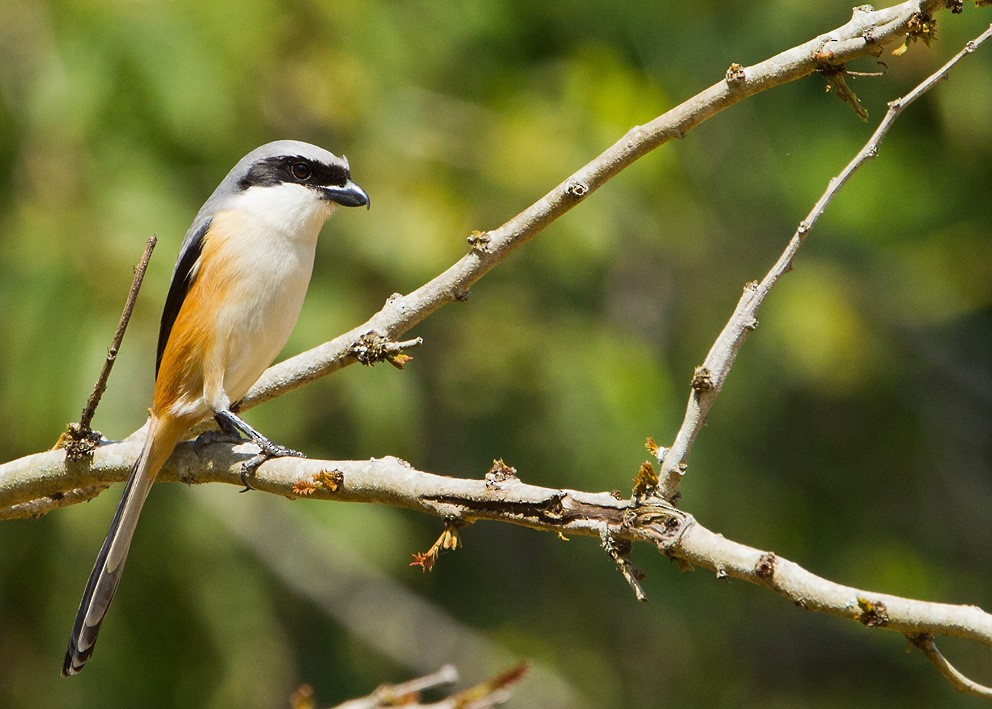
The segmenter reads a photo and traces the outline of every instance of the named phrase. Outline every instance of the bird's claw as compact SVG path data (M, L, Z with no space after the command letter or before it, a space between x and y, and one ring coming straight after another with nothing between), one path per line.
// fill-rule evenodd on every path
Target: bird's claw
M203 448L214 443L238 443L243 440L236 431L214 430L208 430L198 435L193 443L194 451L198 457L201 457Z
M245 487L239 492L243 493L253 489L248 480L249 476L253 476L257 470L263 463L272 458L287 457L293 457L306 458L305 454L295 450L267 441L263 444L259 444L260 452L242 463L240 476L242 482Z

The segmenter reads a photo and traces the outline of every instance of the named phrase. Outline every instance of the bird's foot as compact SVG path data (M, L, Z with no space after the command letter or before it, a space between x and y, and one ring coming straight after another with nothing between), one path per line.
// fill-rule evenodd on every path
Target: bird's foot
M221 430L208 430L198 435L193 443L194 451L198 457L201 457L202 451L205 447L215 443L238 443L244 440L236 430L231 431Z
M306 458L304 453L274 443L264 438L256 442L260 449L259 453L242 463L241 470L241 480L245 487L240 492L246 492L253 489L248 480L249 477L254 475L259 467L269 459L283 457L293 457Z

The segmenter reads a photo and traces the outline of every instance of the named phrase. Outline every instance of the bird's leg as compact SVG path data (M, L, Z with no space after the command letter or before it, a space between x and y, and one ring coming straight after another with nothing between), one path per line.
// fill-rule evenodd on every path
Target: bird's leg
M203 448L214 443L232 443L237 444L247 439L242 435L241 430L228 419L219 414L215 414L214 418L219 430L210 429L203 432L198 435L194 442L194 449L197 455L200 456ZM248 440L255 440L248 437Z
M242 464L241 479L246 488L242 492L252 489L248 480L249 475L253 474L262 463L271 458L292 456L293 457L307 457L303 453L274 443L268 439L246 422L231 411L226 409L216 413L215 417L222 430L231 430L242 433L260 448L260 452Z
M201 455L202 450L204 447L214 443L237 443L244 440L239 430L227 420L218 415L215 415L215 420L220 430L208 430L203 432L198 435L194 442L194 449L197 455Z
M237 439L241 439L241 433L237 427L230 421L220 414L215 414L214 418L221 432L233 438Z

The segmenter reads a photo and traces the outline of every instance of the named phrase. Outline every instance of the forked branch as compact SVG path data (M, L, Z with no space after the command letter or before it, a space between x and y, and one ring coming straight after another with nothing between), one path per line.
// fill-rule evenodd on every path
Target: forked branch
M515 475L487 476L481 479L447 477L417 470L402 460L389 457L364 461L340 461L281 458L261 466L252 481L254 489L292 498L383 504L430 514L462 529L478 521L500 521L565 536L586 536L602 540L603 530L608 530L613 544L647 544L684 566L708 569L719 578L734 578L767 588L801 608L851 620L868 628L895 631L914 641L949 680L960 675L921 640L923 635L965 638L992 649L992 615L974 606L927 602L846 586L816 575L776 553L743 545L708 529L689 514L660 501L634 504L609 492L590 492L530 485ZM140 441L127 441L98 447L90 466L67 464L61 451L48 451L7 464L23 471L48 470L49 489L85 487L126 480L128 465L140 449ZM162 480L198 484L218 482L241 486L241 463L256 450L250 445L211 444L198 450L192 443L181 444L159 476ZM953 679L955 686L981 695L981 684ZM471 540L464 530L459 536L471 546ZM1 518L15 509L8 506Z
M394 458L366 461L273 460L260 468L252 484L258 489L295 498L303 494L313 498L386 504L435 515L459 528L478 520L496 520L551 532L599 537L617 553L610 555L638 589L625 544L648 543L681 563L710 569L719 577L735 577L769 588L803 608L852 619L868 627L888 628L908 636L957 687L980 695L989 691L959 675L936 651L932 636L964 637L992 648L992 616L977 608L924 602L855 589L820 578L779 556L725 539L662 499L622 500L608 492L592 493L527 485L513 476L480 480L452 478L419 471ZM243 410L360 360L362 342L390 343L448 302L464 299L469 287L508 255L643 155L746 97L830 66L838 67L856 57L877 55L882 46L905 37L912 19L945 8L945 1L907 2L877 12L859 7L846 25L751 67L732 66L725 79L645 125L637 127L526 210L497 229L474 236L469 253L438 277L408 295L394 295L371 320L323 345L271 368L242 401ZM988 38L992 28L905 98L894 103L869 145L830 185L763 283L749 286L732 319L697 374L683 430L663 461L662 491L670 498L676 492L682 464L747 332L754 326L757 307L779 276L787 270L810 227L856 167L875 154L878 142L901 110L938 81L953 64ZM91 497L113 482L124 481L141 445L134 438L97 447L90 461L69 461L63 451L49 451L0 465L0 519L35 515ZM197 452L191 444L180 446L160 476L164 481L240 483L240 463L255 450L214 443ZM396 345L397 350L417 344L411 341Z
M877 156L880 143L901 113L921 96L947 77L951 69L961 60L973 52L992 35L991 27L970 42L944 65L921 82L905 96L889 103L888 110L876 130L863 147L838 175L830 180L826 189L805 219L801 222L779 258L760 283L748 283L729 321L714 343L702 365L695 370L685 417L671 449L660 448L657 456L661 467L659 493L667 500L674 500L686 469L685 462L696 436L705 424L707 414L720 391L746 337L757 325L757 313L764 300L779 278L791 270L796 254L822 214L851 176L867 161Z
M413 327L445 305L466 298L470 288L496 265L637 160L675 138L681 138L698 125L739 102L764 91L807 76L828 67L843 68L844 63L860 58L877 56L885 46L905 39L915 18L920 14L929 16L947 7L944 0L909 1L874 12L868 5L855 8L850 22L747 68L734 64L723 79L644 125L632 127L622 138L526 209L496 229L469 235L470 251L441 274L407 295L394 294L370 320L326 343L271 367L240 402L243 411L357 361L351 347L370 331L386 341L396 341Z

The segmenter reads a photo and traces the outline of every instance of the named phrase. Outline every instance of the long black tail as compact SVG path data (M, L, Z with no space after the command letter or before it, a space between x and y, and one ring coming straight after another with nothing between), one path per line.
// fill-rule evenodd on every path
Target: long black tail
M92 654L104 618L116 592L141 508L158 471L150 469L150 455L156 427L153 419L142 453L134 465L108 532L89 577L74 623L70 640L61 674L64 678L78 673Z

